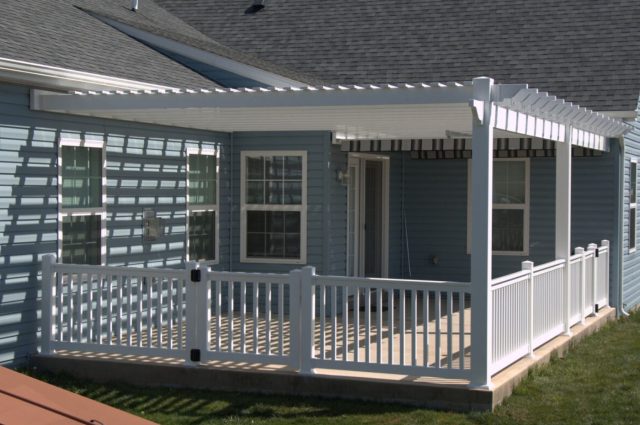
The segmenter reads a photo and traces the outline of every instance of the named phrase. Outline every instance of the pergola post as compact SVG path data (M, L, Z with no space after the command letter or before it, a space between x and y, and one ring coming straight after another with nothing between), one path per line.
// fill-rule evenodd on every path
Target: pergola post
M491 388L491 359L492 299L491 292L492 270L492 219L493 175L493 139L492 94L493 80L485 77L473 79L473 91L472 108L474 112L472 142L472 174L471 187L472 193L471 204L471 274L473 322L471 337L471 387Z
M563 294L564 304L563 308L564 334L569 336L571 333L570 329L571 307L570 303L571 297L570 289L571 283L571 271L570 267L571 247L571 193L572 147L572 127L566 124L565 129L565 139L564 143L556 143L556 206L555 229L555 259L565 259L565 266L563 276Z

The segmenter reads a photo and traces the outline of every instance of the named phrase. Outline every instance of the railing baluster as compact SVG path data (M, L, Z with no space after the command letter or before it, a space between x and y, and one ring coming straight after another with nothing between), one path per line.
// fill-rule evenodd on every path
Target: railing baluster
M278 351L279 355L284 356L284 323L285 319L284 312L284 306L285 290L284 284L280 283L278 286L278 302L279 324L279 344Z
M348 339L349 335L348 329L349 323L348 317L349 309L349 287L346 285L343 286L343 308L342 306L343 332L342 334L343 338L343 361L348 361L349 343Z
M164 279L160 277L156 279L157 283L156 309L156 333L157 331L156 339L157 347L162 349L163 345L163 293Z
M234 281L230 279L227 283L228 287L228 295L227 299L228 309L228 342L227 346L228 352L234 352L234 343L233 345L234 337L233 333L234 331L233 321L234 305Z
M271 321L272 317L271 313L272 293L272 286L271 282L265 282L266 288L265 306L266 324L266 355L272 355L271 344Z
M405 311L406 305L405 290L401 289L397 292L399 292L399 315L398 319L399 329L399 364L403 366L405 365L405 345L406 327L405 318L406 320L406 315Z
M137 292L136 290L137 298L137 305L136 324L137 346L142 348L143 340L142 336L143 316L143 309L144 287L144 278L141 274L136 276L137 284Z
M109 274L107 277L107 286L108 290L107 295L107 337L108 341L107 345L113 345L113 304L112 299L113 295L112 284L113 275Z
M221 328L222 324L222 288L223 280L215 280L216 290L215 294L216 314L215 318L216 326L216 349L218 352L222 352L222 332Z
M423 290L423 366L428 368L429 364L429 351L430 347L429 338L429 296L430 292L427 290Z
M383 296L381 288L376 288L376 312L377 317L376 324L377 327L376 332L376 338L377 342L376 351L377 357L376 359L378 364L382 364L382 358L383 328Z
M253 344L254 354L259 354L259 292L260 284L257 280L252 284L253 290Z
M371 289L366 287L365 291L365 345L364 343L365 351L365 362L370 364L371 358L371 303Z
M126 345L131 347L132 343L132 304L133 300L132 291L132 286L131 275L127 275L126 279L127 295L127 319L126 323L127 329Z
M464 369L465 357L465 307L466 301L464 292L458 292L459 302L459 365L459 369Z
M242 281L241 284L240 305L241 315L241 333L240 337L241 337L240 345L241 345L240 349L242 353L246 353L246 281Z
M68 335L67 336L68 342L74 342L73 335L73 315L74 311L73 304L73 278L71 274L68 274L67 277L68 281L67 290L67 304L68 302L67 311L67 331Z
M354 328L353 336L354 342L354 362L359 362L360 336L360 322L359 318L360 306L360 289L356 287L354 298L353 328Z
M180 279L176 281L177 285L177 304L178 324L177 322L178 329L178 333L177 348L181 349L186 348L186 341L184 341L184 328L183 330L184 323L183 323L185 311L184 304L184 289L186 284L184 279L180 278Z
M320 354L320 359L325 360L326 358L326 306L327 302L326 291L326 285L320 285L320 306L319 310L320 318L320 342L319 346Z
M64 272L57 271L55 281L56 279L56 329L57 335L56 339L59 343L63 341L64 307L63 292L64 288L63 281Z
M175 348L173 336L174 330L173 324L174 318L174 309L173 286L174 282L173 278L168 278L167 281L167 339L167 346L170 351Z
M453 336L453 309L452 290L447 293L447 366L450 370L452 368Z
M76 304L76 319L77 337L76 341L81 343L83 340L83 304L83 293L82 289L83 285L83 281L82 276L84 275L80 273L77 275L78 283L77 281Z
M147 300L146 309L147 316L146 327L147 347L152 347L153 331L153 326L152 295L152 289L154 278L149 276L146 280Z
M87 312L86 333L87 343L93 343L93 274L89 273L87 276Z
M332 349L331 360L337 360L337 313L337 294L338 286L331 286L331 309L332 331L332 338L331 336Z
M392 289L387 290L388 298L388 337L389 341L388 346L388 364L393 366L394 362L394 290Z
M441 294L443 294L439 291L435 291L435 296L434 300L435 304L435 367L440 369L441 365Z
M123 275L119 274L117 278L117 306L116 329L117 345L122 345L122 325L123 303Z
M98 345L103 343L102 337L103 319L103 293L104 277L103 273L97 273L96 276L97 291L96 308L96 337Z
M411 321L411 365L416 367L417 363L417 298L416 291L414 288L411 292L410 304L411 303L410 309Z

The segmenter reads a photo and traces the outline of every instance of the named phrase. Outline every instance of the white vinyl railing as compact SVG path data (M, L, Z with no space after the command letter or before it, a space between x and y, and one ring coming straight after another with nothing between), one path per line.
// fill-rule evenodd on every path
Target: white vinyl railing
M388 373L445 378L470 378L473 365L471 357L472 303L470 283L327 276L316 275L313 266L283 274L217 272L190 262L184 270L57 264L53 256L45 256L43 263L43 306L42 351L46 353L64 350L183 359L192 363L216 361L223 362L274 364L309 374L315 369L335 369L362 372ZM522 271L492 280L492 309L487 320L491 330L489 370L494 374L556 336L608 303L609 263L609 242L603 241L602 246L590 245L587 250L578 247L570 258L536 266L531 262L524 262ZM570 275L568 288L564 288L567 269Z
M283 365L307 374L318 368L456 378L467 377L470 370L471 308L470 283L464 283L318 276L311 266L285 274L217 272L190 262L184 270L56 264L53 256L45 256L43 263L43 314L42 349L46 353L64 350L185 359L192 363L215 361Z
M422 376L438 376L452 378L467 377L470 367L471 320L470 315L470 283L317 276L313 274L307 277L312 283L310 290L309 304L303 314L310 315L310 323L306 324L311 336L307 343L310 351L307 367L407 374Z
M168 357L183 357L187 346L186 331L188 307L185 301L187 276L185 270L149 269L62 264L53 263L51 256L44 259L43 274L43 350L74 350L97 351L108 353L136 353L140 355L158 355Z
M567 269L567 260L558 260L534 267L533 262L524 261L522 271L492 280L492 310L491 374L494 374L527 354L533 355L533 350L564 332L564 328L583 321L587 315L596 313L598 308L608 305L609 267L609 241L602 241L601 247L591 243L586 251L582 248L576 248L575 253L568 262L570 269L569 302L565 302L564 276ZM569 317L568 326L565 322L565 317Z

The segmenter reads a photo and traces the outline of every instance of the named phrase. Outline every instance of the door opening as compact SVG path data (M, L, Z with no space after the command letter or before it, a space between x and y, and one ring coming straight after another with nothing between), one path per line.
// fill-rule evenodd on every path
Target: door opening
M348 234L347 275L366 277L388 277L388 203L389 158L361 154L350 156L349 161L348 212Z

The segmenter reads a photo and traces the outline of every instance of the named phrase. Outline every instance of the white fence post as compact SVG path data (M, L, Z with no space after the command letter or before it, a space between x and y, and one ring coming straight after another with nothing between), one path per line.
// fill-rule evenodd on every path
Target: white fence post
M42 301L41 334L41 352L44 354L51 354L52 319L53 309L53 281L52 266L56 261L56 257L51 254L46 254L42 260Z
M592 268L592 283L591 287L592 295L592 316L598 316L595 306L597 298L597 256L596 258L597 252L597 245L593 243L588 245L588 251L593 251Z
M575 254L580 256L580 271L579 300L579 307L580 322L583 326L585 322L585 313L586 283L586 267L585 250L581 247L576 247L575 250Z
M289 352L291 366L301 371L301 324L302 318L300 305L303 302L301 292L302 272L300 269L290 270L289 277L289 284L290 308L289 312L290 334L290 354Z
M316 272L315 267L307 266L301 270L300 278L301 276L300 285L301 294L300 329L299 333L300 341L300 372L303 374L312 374L313 372L311 365L311 361L314 353L314 338L315 326L314 322L315 314L315 296L314 279Z
M601 246L606 247L606 261L604 261L605 269L604 278L606 282L603 283L605 287L606 305L609 305L609 284L610 262L611 255L610 252L611 248L610 247L610 242L607 240L601 240Z
M210 274L208 266L205 264L199 264L197 269L201 272L200 281L196 284L197 294L197 308L195 309L197 316L196 336L197 340L197 346L200 351L200 358L209 350L211 321L211 301L210 278Z
M197 317L198 291L198 284L197 279L192 280L192 277L197 277L198 265L196 262L187 262L185 273L186 295L186 364L194 365L199 362L199 356L195 350L199 347L198 342L198 336L197 327L198 321Z
M534 299L534 263L531 261L523 261L522 264L522 270L526 270L529 271L528 298L528 331L529 353L529 357L534 358L534 346L533 342L534 336L534 322L533 317Z

